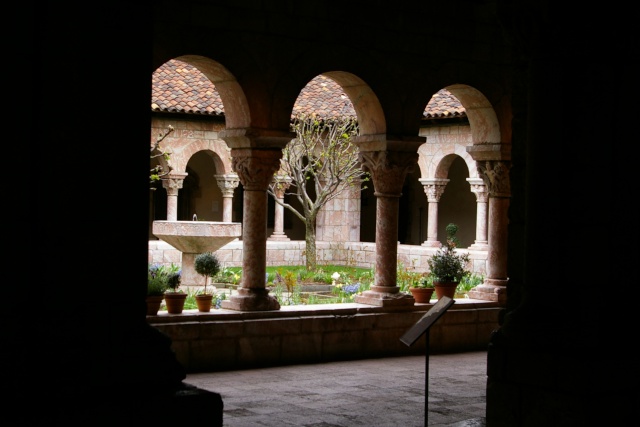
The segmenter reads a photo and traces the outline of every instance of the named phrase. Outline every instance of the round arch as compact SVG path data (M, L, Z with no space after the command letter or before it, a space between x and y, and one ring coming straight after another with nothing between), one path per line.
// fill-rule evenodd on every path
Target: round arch
M246 128L250 126L251 122L251 117L249 105L244 91L234 75L220 63L207 57L196 55L182 55L175 59L191 64L204 74L215 86L218 91L224 107L226 128L230 129L237 128Z
M350 100L356 113L359 127L360 135L374 135L386 133L386 123L383 109L377 97L369 85L359 77L351 73L342 71L334 71L322 73L336 82L344 91Z
M496 113L492 105L482 92L468 85L462 84L455 84L445 87L458 99L465 109L470 125L473 144L492 142L501 142L500 127Z
M202 151L207 152L211 155L215 166L215 174L227 174L232 173L231 159L228 146L223 140L204 140L198 139L183 146L167 145L174 150L170 155L169 163L175 172L186 172L187 165L191 158L197 153Z

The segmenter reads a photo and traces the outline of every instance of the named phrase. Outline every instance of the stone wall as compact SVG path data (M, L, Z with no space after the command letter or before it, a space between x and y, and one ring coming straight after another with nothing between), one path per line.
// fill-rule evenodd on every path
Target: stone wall
M361 242L323 242L317 242L317 251L319 264L333 264L371 268L375 268L375 243ZM267 266L294 265L304 265L305 261L304 255L305 241L267 241ZM405 267L412 268L419 272L428 272L428 267L427 259L438 249L429 247L412 245L398 245L398 259ZM181 253L166 242L152 239L149 243L149 263L157 263L169 265L181 263ZM224 267L242 266L242 244L241 240L236 240L219 249L216 253ZM461 252L468 252L471 260L471 270L476 273L485 275L486 271L487 252L483 250L477 251L466 249L460 249Z

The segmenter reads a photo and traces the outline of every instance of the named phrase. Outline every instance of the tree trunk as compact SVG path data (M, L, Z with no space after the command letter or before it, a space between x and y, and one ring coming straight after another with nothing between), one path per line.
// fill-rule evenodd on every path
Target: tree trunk
M307 271L315 271L317 267L316 239L316 234L315 223L316 225L315 217L309 216L305 222L305 235L306 249L305 253L306 257L306 267Z

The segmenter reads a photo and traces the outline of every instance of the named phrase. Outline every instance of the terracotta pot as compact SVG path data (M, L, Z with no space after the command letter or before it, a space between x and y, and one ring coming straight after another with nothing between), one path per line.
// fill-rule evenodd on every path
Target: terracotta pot
M409 288L410 291L415 300L416 303L429 303L435 288Z
M146 314L149 315L157 315L158 312L161 304L164 297L163 295L151 295L146 297L147 310Z
M178 292L171 292L169 293L165 293L164 297L168 313L173 314L181 314L183 310L187 295L186 293Z
M202 295L198 295L194 298L196 299L196 304L199 312L210 312L212 305L213 295L211 294L206 294Z
M434 281L435 290L438 300L445 296L449 297L454 299L458 282L438 282Z

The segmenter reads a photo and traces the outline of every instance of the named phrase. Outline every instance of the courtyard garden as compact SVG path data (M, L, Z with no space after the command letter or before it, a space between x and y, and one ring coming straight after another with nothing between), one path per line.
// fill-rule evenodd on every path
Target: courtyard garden
M369 289L374 283L374 269L348 266L332 265L323 265L312 271L308 271L305 266L274 266L266 267L266 287L270 290L270 294L276 298L281 306L294 305L354 303L356 296ZM221 303L236 291L241 282L242 274L242 267L224 267L210 281L214 294L213 309L221 309ZM414 271L412 267L405 267L402 263L398 263L397 282L401 292L409 293L409 288L429 278L429 273L421 273ZM482 283L484 279L482 275L471 273L462 278L456 291L456 298L467 298L466 293L474 287ZM188 294L184 306L185 310L197 309L195 296L202 290L189 288L183 291ZM167 311L163 303L159 311ZM435 293L431 300L436 299Z

